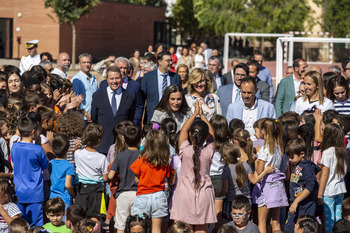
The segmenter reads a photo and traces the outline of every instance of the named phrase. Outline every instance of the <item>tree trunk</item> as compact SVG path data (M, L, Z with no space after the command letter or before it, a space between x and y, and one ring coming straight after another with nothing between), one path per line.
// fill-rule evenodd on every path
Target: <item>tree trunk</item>
M77 70L75 69L76 59L76 31L75 24L71 24L72 28L72 66L71 70L73 71Z

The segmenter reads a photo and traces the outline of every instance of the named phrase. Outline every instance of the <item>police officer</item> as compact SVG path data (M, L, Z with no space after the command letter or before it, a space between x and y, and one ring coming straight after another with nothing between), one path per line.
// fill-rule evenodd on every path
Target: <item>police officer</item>
M21 59L20 65L19 67L21 72L21 76L25 71L28 71L34 66L39 64L41 60L40 61L40 56L37 52L38 45L37 45L39 41L37 40L33 40L25 42L27 50L29 55L27 56L23 56Z

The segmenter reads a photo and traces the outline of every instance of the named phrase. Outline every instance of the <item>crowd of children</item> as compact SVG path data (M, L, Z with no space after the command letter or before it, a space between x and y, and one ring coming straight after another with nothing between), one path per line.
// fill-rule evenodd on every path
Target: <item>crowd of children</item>
M229 122L222 115L215 115L208 121L203 112L201 103L197 100L193 113L179 129L175 120L166 117L161 123L149 122L141 128L128 121L119 122L114 128L115 143L110 148L107 155L100 153L96 150L101 142L104 131L101 125L85 122L82 114L77 109L83 98L72 93L69 80L61 82L53 75L49 81L43 78L41 83L29 78L25 82L25 96L14 93L8 95L6 107L0 108L0 232L81 232L98 233L104 231L102 224L107 223L111 232L125 233L159 233L167 231L171 233L238 232L343 232L350 229L350 198L346 192L350 186L348 134L350 130L349 115L340 115L336 110L306 110L300 116L293 112L284 113L277 119L265 118L254 122L255 142L241 120L234 119ZM332 81L329 86L340 86ZM335 99L343 100L337 95Z

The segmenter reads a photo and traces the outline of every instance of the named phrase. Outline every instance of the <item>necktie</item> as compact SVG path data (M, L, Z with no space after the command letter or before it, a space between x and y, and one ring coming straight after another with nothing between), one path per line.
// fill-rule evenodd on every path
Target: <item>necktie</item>
M241 101L240 100L241 96L241 92L240 89L237 89L236 95L235 98L235 102Z
M117 111L117 107L116 98L115 99L116 95L116 91L114 91L113 94L111 104L112 102L111 107L112 105L112 110L115 117Z
M162 95L167 87L167 75L166 74L162 74L163 78L162 89Z

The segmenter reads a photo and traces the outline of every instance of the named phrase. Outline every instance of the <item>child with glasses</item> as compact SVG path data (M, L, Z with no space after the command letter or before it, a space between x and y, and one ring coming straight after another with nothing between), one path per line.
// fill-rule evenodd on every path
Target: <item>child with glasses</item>
M232 226L236 229L238 233L259 233L259 230L256 224L255 224L249 220L251 212L249 199L243 195L239 195L234 198L234 199L232 203L232 208L231 215L233 219L233 221L227 223L226 225L231 226Z

